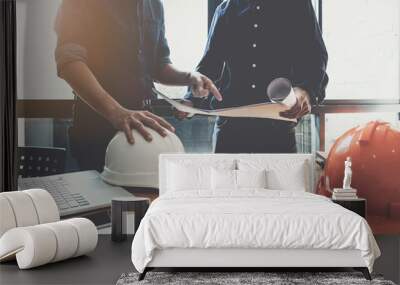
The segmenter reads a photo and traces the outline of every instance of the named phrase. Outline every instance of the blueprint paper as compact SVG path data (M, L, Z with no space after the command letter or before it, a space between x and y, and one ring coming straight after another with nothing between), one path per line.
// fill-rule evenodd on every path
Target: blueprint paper
M280 112L288 110L296 101L293 91L285 100L280 103L269 103L271 102L229 108L225 108L213 110L200 109L188 106L172 99L155 89L152 89L155 93L164 99L169 103L175 108L180 111L195 115L213 116L232 117L262 118L269 119L281 120L285 121L296 122L296 119L290 119L282 117L279 114Z

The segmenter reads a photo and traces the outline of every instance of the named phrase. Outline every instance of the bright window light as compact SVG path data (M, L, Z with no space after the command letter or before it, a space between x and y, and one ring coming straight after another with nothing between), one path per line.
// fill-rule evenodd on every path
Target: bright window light
M170 0L164 2L166 31L166 35L171 49L171 58L175 66L182 70L186 70L190 71L194 70L202 57L207 39L208 27L208 1L202 0ZM181 98L186 94L187 87L178 87L162 86L157 83L157 88L171 97L176 98Z
M323 1L323 31L329 54L328 73L330 77L330 83L327 90L327 99L374 99L378 100L399 99L400 36L399 38L400 23L399 19L400 13L400 0L339 0L331 1Z

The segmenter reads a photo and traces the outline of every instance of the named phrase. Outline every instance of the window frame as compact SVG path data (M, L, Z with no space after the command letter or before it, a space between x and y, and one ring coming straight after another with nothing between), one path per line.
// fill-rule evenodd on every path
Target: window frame
M16 173L17 155L16 157L17 141L16 102L17 95L16 72L16 5L15 0L9 0L0 2L0 130L1 134L0 145L0 192L11 191L17 190L17 177Z

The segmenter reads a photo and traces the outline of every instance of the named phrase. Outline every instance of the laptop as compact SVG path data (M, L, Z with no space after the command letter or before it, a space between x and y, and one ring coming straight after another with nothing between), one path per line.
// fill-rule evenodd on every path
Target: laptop
M109 210L111 206L111 199L117 197L132 197L132 194L120 187L113 186L106 183L100 178L100 174L96 171L85 171L43 177L27 178L18 178L18 186L19 190L33 189L36 188L47 190L53 197L59 209L61 217L76 216L81 216L88 213L100 211Z

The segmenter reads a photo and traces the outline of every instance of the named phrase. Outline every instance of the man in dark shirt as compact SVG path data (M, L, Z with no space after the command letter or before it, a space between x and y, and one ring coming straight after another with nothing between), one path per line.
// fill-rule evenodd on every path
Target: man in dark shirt
M326 73L327 53L315 15L311 0L226 0L216 10L210 30L209 39L204 56L198 66L198 71L206 75L215 82L218 80L225 100L218 102L210 97L206 100L195 98L191 92L186 96L187 104L205 108L218 108L239 106L265 102L269 100L266 93L267 87L272 80L281 77L287 78L292 82L298 103L291 109L281 115L286 117L299 119L310 112L312 104L317 104L323 100L328 79ZM296 152L296 145L294 128L296 124L265 119L239 118L219 118L214 132L216 152L235 153L287 153ZM181 113L180 117L187 115Z
M152 137L143 126L147 126L159 132L162 137L166 135L165 127L173 132L173 127L163 119L143 109L152 96L153 80L166 84L191 86L195 90L196 96L208 96L209 91L222 101L221 95L210 79L198 72L183 72L176 69L171 63L169 56L170 52L165 36L164 15L162 3L158 0L63 0L56 21L55 29L58 37L58 41L55 55L59 76L68 82L76 95L73 126L70 130L70 144L74 155L78 160L81 170L94 169L101 171L104 165L104 155L108 143L117 130L124 131L129 142L134 143L131 128L137 129L146 140L151 141Z

